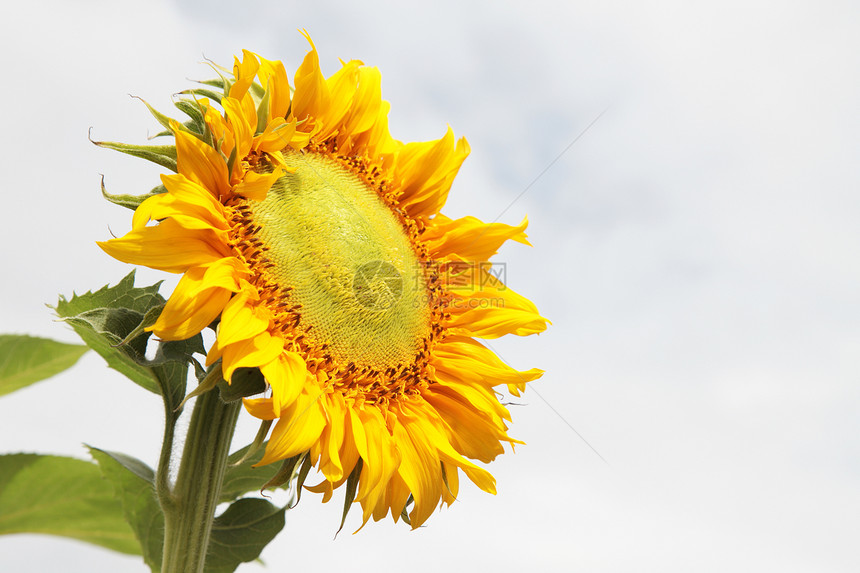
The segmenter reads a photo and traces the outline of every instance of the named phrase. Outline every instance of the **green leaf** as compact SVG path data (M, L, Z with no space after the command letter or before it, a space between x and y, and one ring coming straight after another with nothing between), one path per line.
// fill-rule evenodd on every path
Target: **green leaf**
M153 482L154 476L153 470L140 460L120 453L110 452L90 447L90 452L98 464L105 479L112 485L114 495L121 504L121 510L137 541L145 562L155 573L160 572L163 547L164 517L155 494Z
M146 328L156 323L161 313L164 309L166 303L162 303L150 308L143 316L138 325L127 334L119 344L122 345L126 345L132 342L132 341L146 332Z
M223 378L217 383L222 401L227 402L235 401L245 397L256 395L266 391L267 385L264 377L258 368L238 368L233 374L231 382L227 383Z
M278 472L279 464L270 464L256 468L252 467L255 463L259 462L264 453L264 448L260 448L242 461L251 446L247 446L229 455L220 495L219 502L228 502L238 498L248 492L260 492Z
M161 394L167 406L166 410L172 413L173 424L178 419L180 412L178 411L182 402L186 387L188 367L187 363L183 364L178 362L167 362L167 363L153 367L153 372L158 379L161 387Z
M186 389L188 374L188 364L192 362L197 370L202 371L202 368L192 356L195 353L205 354L202 336L199 334L189 339L180 341L163 341L159 343L155 356L152 360L145 360L143 363L151 368L159 382L161 393L167 404L169 412L173 412L178 418L178 411L182 404Z
M156 309L164 306L166 300L157 293L160 283L147 287L134 287L134 270L113 287L104 287L98 291L74 296L69 301L61 296L55 310L62 319L72 326L85 342L105 359L110 367L122 373L144 388L165 397L171 410L179 406L185 391L188 364L193 361L192 353L204 353L202 338L199 334L185 341L160 342L155 358L151 360L146 359L145 354L150 333L144 331L145 326L154 319Z
M87 346L62 343L53 340L22 335L0 335L0 396L7 394L36 382L53 376L73 366L88 349Z
M88 292L82 295L74 295L70 301L61 296L56 309L61 318L75 315L96 308L104 307L125 308L144 314L151 307L165 301L158 293L161 282L147 287L134 287L135 270L133 270L114 287L106 286L94 292Z
M167 192L166 186L162 185L157 186L148 193L143 195L117 194L111 194L107 192L104 183L104 177L102 177L101 186L102 195L107 200L115 204L135 211L139 205L149 198Z
M142 387L157 394L161 393L158 381L151 369L140 363L145 359L146 346L150 332L121 347L119 345L126 335L133 330L143 317L143 314L124 308L97 308L75 315L62 318L75 330L85 343L103 357L110 367L120 372Z
M159 363L163 358L162 348L168 343L162 342L159 346L159 350L153 363L152 370L159 383L161 394L166 405L166 410L171 418L171 423L175 423L181 413L181 408L186 388L188 373L188 362L168 361Z
M265 500L257 498L244 498L235 502L214 520L204 571L208 573L232 573L241 563L253 561L258 558L262 550L283 528L285 521L285 508L279 508Z
M0 534L23 533L37 533L61 536L80 540L123 553L140 555L140 548L131 529L124 519L121 506L111 493L95 464L72 458L31 454L11 454L0 456Z

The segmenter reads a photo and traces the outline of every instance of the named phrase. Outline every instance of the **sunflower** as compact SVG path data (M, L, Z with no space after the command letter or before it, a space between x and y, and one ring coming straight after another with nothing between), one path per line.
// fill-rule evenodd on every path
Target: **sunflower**
M501 442L519 443L507 434L508 411L499 401L501 385L517 396L542 370L514 371L478 340L543 332L547 325L532 302L507 288L492 271L489 260L508 239L526 244L527 219L517 226L484 223L473 217L451 219L440 213L452 183L470 148L464 138L456 141L450 128L440 140L404 144L392 138L388 128L389 103L381 99L379 70L354 59L325 79L314 44L305 32L310 48L290 86L284 66L247 51L213 85L223 88L223 97L213 93L184 102L196 122L165 121L175 139L175 174L161 175L163 189L137 206L129 234L99 245L120 261L183 274L156 323L148 328L164 341L188 339L218 319L216 340L208 351L207 365L217 365L229 383L238 369L259 368L268 386L263 398L245 398L245 409L258 419L275 421L260 464L299 459L317 468L325 479L309 489L330 498L334 490L352 478L353 500L361 505L364 522L403 515L415 529L442 503L451 504L457 496L460 470L483 491L495 493L495 478L472 461L489 462L504 451Z

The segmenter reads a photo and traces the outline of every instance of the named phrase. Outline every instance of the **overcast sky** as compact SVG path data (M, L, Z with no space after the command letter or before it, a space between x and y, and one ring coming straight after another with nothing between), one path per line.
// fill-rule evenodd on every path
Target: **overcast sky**
M284 62L291 76L308 49L297 28L309 29L327 74L352 57L381 68L394 137L406 141L439 138L449 124L470 141L473 150L455 183L446 214L515 223L528 213L533 249L514 244L501 251L509 284L534 300L554 325L539 337L492 342L493 349L520 370L538 366L548 372L514 408L512 435L528 443L489 466L499 483L496 497L464 484L457 504L434 515L420 531L383 521L335 539L341 496L325 506L311 493L288 515L286 528L262 554L268 566L244 565L238 571L463 571L480 567L503 571L666 572L711 571L852 572L860 570L860 388L858 378L860 335L860 161L860 10L856 2L569 2L437 2L426 8L376 1L342 5L326 2L17 2L0 20L3 198L0 331L76 339L44 306L63 294L117 282L130 268L105 256L93 243L130 228L130 212L100 199L99 173L113 193L142 193L158 183L159 168L92 146L85 137L138 143L160 129L134 94L169 112L172 94L210 76L203 57L228 65L243 47ZM0 399L0 451L33 451L86 457L82 442L131 454L156 464L162 416L160 402L88 354L69 372ZM148 571L142 562L67 539L22 535L0 537L0 569L22 573ZM138 273L140 285L165 277L147 269ZM235 445L254 435L246 415Z

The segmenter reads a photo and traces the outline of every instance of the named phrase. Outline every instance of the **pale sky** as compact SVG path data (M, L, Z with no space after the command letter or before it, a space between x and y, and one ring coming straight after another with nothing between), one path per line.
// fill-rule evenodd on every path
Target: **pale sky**
M99 173L114 193L144 193L158 183L159 168L91 145L88 138L140 143L160 129L134 94L169 112L171 95L211 75L203 57L228 65L244 47L295 70L308 48L296 28L309 29L327 74L353 57L381 69L393 136L405 141L439 138L449 124L473 146L450 195L447 214L516 223L527 213L532 249L512 244L499 253L510 285L533 300L554 325L539 337L491 342L498 354L517 368L541 367L546 373L513 409L512 435L528 443L487 467L498 480L498 496L487 495L464 481L458 501L417 531L385 521L368 525L357 536L358 512L335 541L342 496L325 505L309 492L262 556L267 565L243 564L239 572L294 570L459 571L709 572L713 571L848 572L860 571L860 357L860 161L860 9L855 2L718 2L437 2L431 7L374 1L348 5L325 2L19 2L0 20L0 47L6 55L0 94L5 208L0 234L4 279L0 284L0 331L76 340L44 306L64 294L116 283L131 268L104 255L93 243L130 228L130 212L100 199ZM89 354L67 373L0 399L0 452L29 451L87 457L81 443L129 453L154 466L160 442L161 403ZM143 561L58 537L0 536L0 569L16 573L148 571ZM142 269L139 285L166 278L165 294L176 278ZM255 427L245 415L235 447L252 437Z

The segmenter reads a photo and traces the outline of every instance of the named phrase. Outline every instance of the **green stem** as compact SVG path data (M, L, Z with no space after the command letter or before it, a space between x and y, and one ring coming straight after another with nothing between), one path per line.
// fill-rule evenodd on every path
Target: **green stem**
M219 391L212 390L203 394L196 399L179 469L177 480L168 504L163 505L165 520L165 531L162 573L202 573L204 565L214 514L221 488L232 438L241 404L239 400L228 403L221 402Z
M169 401L164 399L165 413L165 422L164 433L160 455L156 473L155 488L159 502L163 510L173 505L174 501L170 485L169 477L171 456L173 447L176 422L178 418L179 412L174 412L171 407Z

